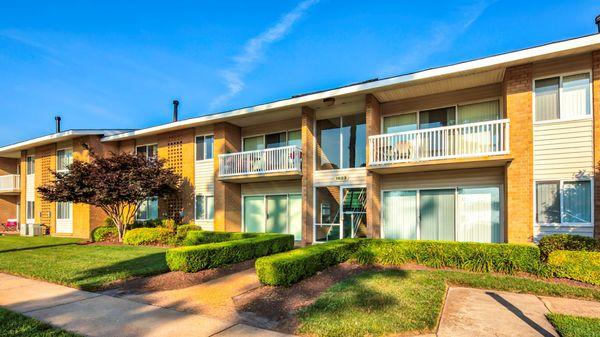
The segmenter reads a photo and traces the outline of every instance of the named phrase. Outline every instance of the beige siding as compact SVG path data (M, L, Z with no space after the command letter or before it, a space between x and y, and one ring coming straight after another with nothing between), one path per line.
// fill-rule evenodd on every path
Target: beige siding
M534 124L534 179L539 180L562 179L572 179L581 175L588 176L593 175L593 123L592 119L582 119L584 120L566 121L561 121L554 123Z
M314 171L313 178L313 182L314 186L329 186L352 185L357 185L361 186L366 185L366 168L352 168L350 169L326 170L320 170Z
M214 161L212 160L195 161L195 193L198 194L210 195L214 195ZM214 230L214 224L212 220L196 220L195 223L200 226L205 230Z
M468 169L462 170L440 171L409 173L382 175L382 190L401 189L432 188L474 186L495 186L502 185L504 181L504 167L496 167L494 168Z
M26 201L35 201L35 174L28 174L26 178Z
M346 100L338 99L333 106L320 108L316 110L316 120L334 118L345 115L351 115L361 113L365 113L365 98L364 94L359 96L350 98Z
M488 99L498 98L502 96L501 83L466 89L442 93L393 101L381 104L382 115L391 115L400 113L440 107L481 100Z
M591 69L592 65L591 53L586 53L579 55L557 58L533 64L533 77L536 78L550 76L564 73L568 73L578 71L586 71Z
M285 194L297 194L301 193L301 180L290 180L288 181L268 181L256 183L252 183L242 184L241 189L241 195L252 195Z

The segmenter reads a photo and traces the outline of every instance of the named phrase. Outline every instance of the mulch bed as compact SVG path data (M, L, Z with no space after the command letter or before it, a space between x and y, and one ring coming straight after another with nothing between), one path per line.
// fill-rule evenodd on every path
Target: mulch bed
M155 291L159 291L186 288L248 269L253 268L255 260L250 260L216 269L209 269L194 273L187 273L178 271L174 272L169 272L159 275L141 278L135 278L126 280L122 280L112 284L103 290L103 293L115 296L120 296L134 294L138 294Z
M237 311L244 313L247 318L254 317L253 324L287 333L294 333L298 324L294 314L300 309L311 304L325 291L331 286L347 278L369 270L380 269L380 267L347 263L343 263L336 266L330 267L312 277L303 280L289 287L282 287L264 286L250 291L233 298Z

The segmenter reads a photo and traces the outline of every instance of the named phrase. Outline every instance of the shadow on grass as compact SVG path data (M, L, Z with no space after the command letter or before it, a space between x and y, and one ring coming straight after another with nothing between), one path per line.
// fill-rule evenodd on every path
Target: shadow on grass
M48 248L60 246L77 245L77 243L73 242L69 242L71 243L52 244L44 245L40 245L28 247L19 248L3 249L5 250L0 249L0 253L6 253L20 251L25 251L39 249L44 248Z
M164 273L169 271L165 257L165 251L155 253L117 262L109 265L100 267L83 270L71 281L79 286L79 288L90 291L109 288L114 284L130 278L148 276Z

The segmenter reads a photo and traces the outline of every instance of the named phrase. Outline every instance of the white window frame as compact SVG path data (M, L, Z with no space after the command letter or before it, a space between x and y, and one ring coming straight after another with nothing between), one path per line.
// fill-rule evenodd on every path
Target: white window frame
M57 168L56 172L61 173L65 173L69 171L67 168L59 170L59 166L60 160L59 155L58 155L60 151L67 153L65 152L70 151L71 153L71 160L69 164L68 165L72 164L73 160L73 148L71 147L66 147L64 148L60 148L56 150L56 168Z
M588 227L594 224L594 178L578 179L562 179L558 178L556 179L545 179L535 180L533 184L533 214L534 224L538 226L553 226L576 227ZM590 181L590 200L591 222L562 222L563 216L563 209L564 205L563 198L563 189L564 183L579 182ZM559 196L560 202L559 213L560 223L537 223L537 183L546 183L548 182L559 182Z
M504 195L504 184L487 184L482 185L454 185L437 187L417 188L398 188L382 189L380 193L380 199L383 203L384 192L403 191L416 191L416 240L421 240L421 227L419 210L420 212L420 195L421 191L430 190L454 190L455 196L455 204L454 221L455 225L454 240L456 242L456 226L458 222L458 193L459 189L468 188L489 188L494 187L499 189L500 227L501 227L499 241L500 243L505 242L506 238L505 214ZM381 238L385 239L385 230L382 222L381 227ZM380 214L381 219L384 219L384 207L381 207Z
M194 202L194 219L197 221L213 221L214 219L214 195L212 194L206 194L198 193L195 195ZM209 218L208 219L206 209L207 211L207 198L210 198L208 197L213 198L213 218ZM197 199L198 197L202 197L202 202L204 211L200 218L196 218L197 212Z
M194 139L194 157L196 162L208 161L209 160L214 160L214 141L215 139L213 134L206 134L204 135L196 135ZM200 138L204 138L203 146L203 150L204 158L200 159L196 158L197 154L197 139ZM211 137L213 140L213 146L211 158L206 158L207 156L206 141L206 137Z
M532 119L534 124L541 124L554 123L564 121L574 121L579 120L590 119L594 116L593 99L593 81L592 72L589 68L585 70L576 71L561 73L556 73L551 75L547 75L538 77L532 79ZM581 74L588 74L590 79L590 83L588 89L590 94L588 104L590 111L590 115L584 115L576 117L568 118L561 118L561 108L560 104L563 90L563 78L574 75L578 75ZM560 118L556 119L537 121L535 114L536 111L535 82L539 80L543 80L552 78L559 77L559 117Z
M416 110L410 110L402 111L382 116L381 115L380 122L380 128L382 135L384 131L384 118L414 113L416 114L416 122L417 130L424 130L419 127L420 123L420 112L424 111L455 107L455 119L458 120L459 118L459 108L460 106L487 102L498 101L499 109L499 119L504 119L503 103L502 96L496 96L482 99L466 101L462 101L454 104L450 104L444 105L428 108L424 108ZM454 124L457 125L468 125L469 123L464 124Z
M26 221L27 223L31 223L35 221L35 201L26 201ZM29 217L30 213L29 215L30 206L29 208L30 202L32 206L31 212L33 216L32 218Z
M73 203L71 202L56 202L56 219L59 220L72 220L73 218ZM69 213L67 218L59 218L59 213L60 215L59 209L59 205L61 205L62 204L69 204Z
M158 158L158 143L148 143L150 144L136 145L135 149L135 153L138 154L138 148L144 147L145 149L146 147L146 158ZM156 147L155 157L151 157L147 154L149 153L148 150L149 147Z
M35 173L35 156L31 155L28 155L26 158L26 175L34 175ZM32 169L32 172L30 172L30 169Z

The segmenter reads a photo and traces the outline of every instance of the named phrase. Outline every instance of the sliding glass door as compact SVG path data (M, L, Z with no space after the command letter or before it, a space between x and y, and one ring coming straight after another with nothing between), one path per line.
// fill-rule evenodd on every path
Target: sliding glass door
M301 240L302 236L301 216L302 204L302 199L300 194L283 194L281 195L252 195L243 197L243 227L245 232L251 232L262 233L267 232L272 233L293 234L296 241Z
M500 191L499 187L471 187L465 188L459 187L443 189L403 190L387 191L383 192L382 207L382 215L383 237L393 239L410 239L485 242L502 242Z

